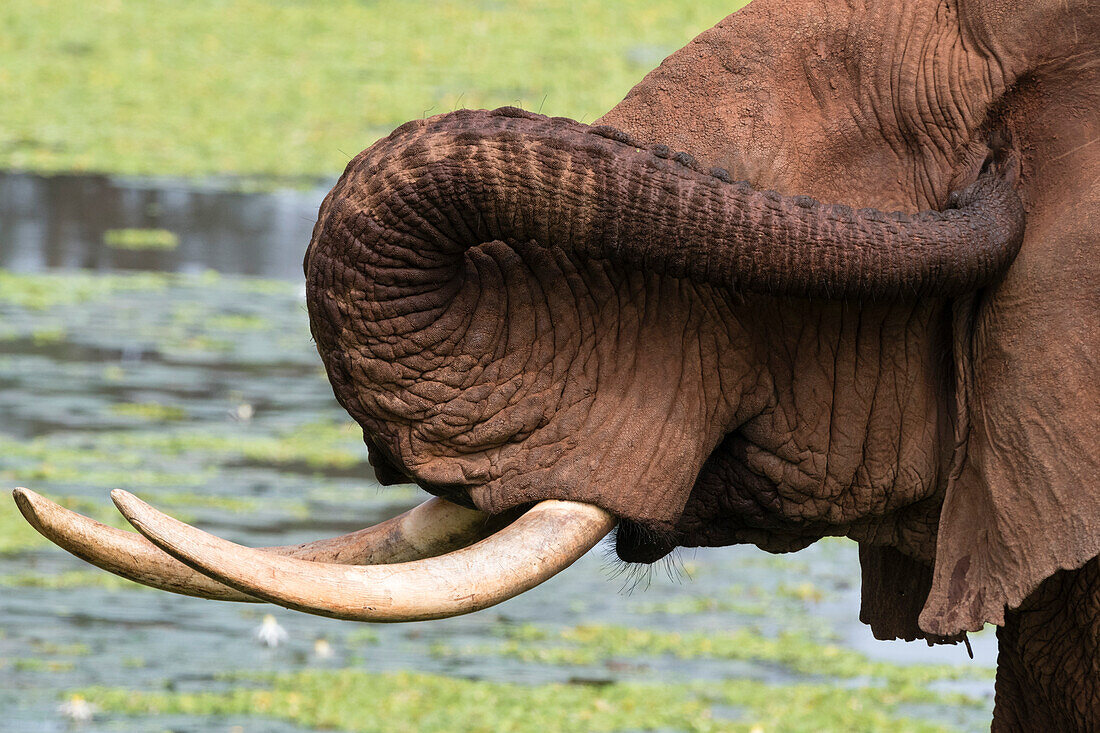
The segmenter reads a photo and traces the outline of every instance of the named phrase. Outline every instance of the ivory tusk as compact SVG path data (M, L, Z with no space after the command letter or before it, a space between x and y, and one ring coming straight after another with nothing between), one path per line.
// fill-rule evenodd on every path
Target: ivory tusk
M168 555L139 534L114 528L67 509L28 489L18 488L12 493L24 517L41 534L70 553L107 571L142 584L180 594L216 600L256 602L261 600L207 577ZM434 556L474 543L505 526L517 516L516 512L492 515L464 508L440 498L433 498L406 512L374 526L341 536L303 544L264 548L263 552L313 561L342 564L380 564L411 561Z
M540 584L576 561L614 527L616 519L603 509L584 503L550 500L538 503L506 528L477 543L445 555L399 564L363 566L348 566L286 557L230 543L161 513L124 490L114 490L112 497L119 509L138 530L165 551L212 578L248 594L288 608L334 618L384 622L423 620L460 615L492 606Z
M208 578L177 561L138 534L114 528L67 509L30 490L20 487L13 491L14 498L25 519L42 535L71 554L102 569L141 584L176 593L217 600L255 602L259 600Z

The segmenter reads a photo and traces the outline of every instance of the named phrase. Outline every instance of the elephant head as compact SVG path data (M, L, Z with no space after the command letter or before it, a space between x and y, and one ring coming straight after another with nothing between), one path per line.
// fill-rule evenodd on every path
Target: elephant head
M856 3L756 0L665 60L594 126L509 108L455 113L409 122L353 159L322 205L304 263L311 328L338 400L361 425L376 474L383 483L412 481L439 497L409 519L326 544L261 551L237 548L168 519L124 493L115 502L158 547L112 534L25 492L19 498L28 518L66 548L110 569L171 590L241 600L254 597L336 617L388 620L432 617L474 610L520 591L572 562L618 522L617 547L623 560L652 562L677 547L752 542L772 551L794 550L829 534L858 539L864 570L864 617L879 636L949 640L1003 617L1058 569L1076 568L1100 553L1100 416L1098 401L1100 266L1089 255L1100 229L1100 14L1091 1L924 0Z

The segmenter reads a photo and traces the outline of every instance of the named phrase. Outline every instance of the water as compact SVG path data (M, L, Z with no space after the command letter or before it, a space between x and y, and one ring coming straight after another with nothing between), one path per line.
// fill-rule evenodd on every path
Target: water
M234 192L235 181L213 181L202 187L179 181L138 181L107 176L64 175L45 177L28 174L0 173L0 266L20 271L38 271L50 268L85 268L93 270L145 270L193 272L211 269L221 272L300 280L302 259L321 200L333 182L318 184L304 190L281 190L263 193ZM179 235L179 247L170 251L129 251L110 248L104 244L104 234L111 229L166 229Z
M0 177L0 266L25 275L0 292L0 486L24 484L106 520L114 515L106 493L122 485L178 516L235 541L253 545L294 543L364 527L414 505L425 497L410 487L382 489L371 479L360 437L333 399L309 339L299 264L324 188L245 194L214 185L197 188L178 183L10 174ZM526 661L493 650L510 632L527 624L555 633L586 623L714 635L749 627L768 639L786 631L895 664L994 665L992 634L974 636L975 663L962 648L876 642L858 621L859 573L854 544L832 539L792 556L771 556L746 546L683 553L671 576L660 567L641 583L619 574L608 547L597 548L568 571L515 600L472 616L422 624L368 627L258 606L216 603L102 583L104 575L51 546L23 544L9 500L0 500L0 526L14 546L0 545L0 706L4 731L70 731L57 706L75 690L91 685L177 692L227 689L223 672L353 668L381 672L412 670L501 682L599 684L622 680L684 682L746 678L777 686L824 681L846 689L874 683L864 678L799 674L773 660L660 656L596 659L583 665ZM106 711L79 727L83 731L301 730L289 722L251 716L128 716ZM909 704L899 714L974 731L988 728L992 681L980 678L936 683L942 692L964 692L978 701ZM155 227L176 233L180 245L172 251L124 252L103 245L106 230ZM288 642L274 650L261 647L252 634L268 611L288 630ZM718 719L746 715L739 705L714 707ZM334 652L329 660L316 657L313 643L323 637Z

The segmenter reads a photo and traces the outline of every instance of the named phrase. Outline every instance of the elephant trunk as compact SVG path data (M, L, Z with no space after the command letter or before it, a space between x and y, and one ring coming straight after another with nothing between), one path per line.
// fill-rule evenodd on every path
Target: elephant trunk
M953 197L954 209L909 215L823 204L805 196L788 197L732 181L722 169L706 171L685 153L672 154L666 147L642 148L618 130L506 108L493 111L464 111L408 123L355 158L323 204L306 259L307 282L322 286L328 276L354 281L370 305L370 319L432 319L461 285L462 261L466 250L491 241L530 242L557 247L582 258L610 258L625 265L722 286L777 295L869 299L961 294L993 281L1011 264L1023 237L1024 210L1014 190L1014 160L993 165L972 185Z

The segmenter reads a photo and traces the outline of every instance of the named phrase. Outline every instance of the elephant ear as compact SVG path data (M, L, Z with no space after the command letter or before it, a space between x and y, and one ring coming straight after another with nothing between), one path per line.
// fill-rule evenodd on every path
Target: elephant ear
M862 579L860 621L868 625L876 639L913 641L920 638L932 644L953 644L964 640L964 635L948 637L927 633L918 626L918 617L932 584L932 568L907 556L893 547L872 545L862 542L858 544Z
M1048 577L1060 569L1076 569L1100 553L1100 253L1095 232L1100 231L1100 185L1093 183L1082 190L1040 191L1032 196L1026 237L1020 255L1000 285L955 304L955 330L957 451L940 520L932 587L918 623L925 632L946 636L979 629L985 623L1004 624L1005 610L1015 608ZM1098 181L1094 175L1077 181Z

